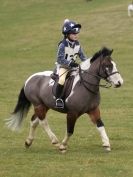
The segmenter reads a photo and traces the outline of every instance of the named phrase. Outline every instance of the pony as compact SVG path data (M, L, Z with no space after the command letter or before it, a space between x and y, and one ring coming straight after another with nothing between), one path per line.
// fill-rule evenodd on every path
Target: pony
M128 6L128 15L130 18L131 14L131 11L133 11L133 1L131 5L130 3Z
M52 71L47 71L36 73L29 77L26 81L20 92L16 106L11 116L6 123L7 127L13 130L19 130L23 120L25 116L26 117L31 105L33 105L34 109L34 113L31 118L29 134L25 141L25 146L30 147L34 139L35 131L39 123L41 125L48 135L50 139L52 144L58 147L61 152L66 152L68 142L74 131L76 121L80 116L84 114L88 114L92 122L95 124L100 135L101 136L102 144L106 151L111 151L110 143L101 117L99 105L100 105L100 87L109 87L113 85L116 88L120 87L123 83L122 77L118 71L116 65L111 56L113 50L104 47L94 54L91 59L88 59L80 64L78 69L74 72L75 74L71 92L65 100L65 105L64 109L56 108L55 105L55 98L53 94L53 86L55 81L50 78ZM64 139L60 142L49 126L46 116L49 109L52 109L61 113L66 114L67 124ZM101 79L105 80L110 85L104 84L100 84Z

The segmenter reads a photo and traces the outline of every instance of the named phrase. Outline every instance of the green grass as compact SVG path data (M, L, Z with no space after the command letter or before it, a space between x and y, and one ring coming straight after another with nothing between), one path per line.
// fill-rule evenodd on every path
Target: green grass
M0 177L66 177L132 177L133 175L133 142L132 131L133 125L132 121L133 109L133 98L132 94L133 88L133 76L132 72L133 64L133 51L132 47L133 41L133 18L127 17L127 6L129 2L125 2L125 0L114 0L110 1L104 0L93 0L89 3L84 0L69 0L65 1L55 0L0 0L0 82L0 160ZM94 125L90 122L89 118L85 115L78 120L75 128L75 132L69 143L68 151L66 154L62 154L50 144L48 137L44 133L41 128L37 128L36 138L31 148L27 150L24 147L24 142L28 134L29 128L29 121L32 114L32 108L24 122L22 130L19 134L9 131L4 124L4 119L9 117L16 103L18 94L25 80L32 74L39 71L53 69L56 58L57 43L62 39L61 32L61 26L65 18L69 18L77 21L82 24L82 29L80 35L80 41L88 57L105 45L114 49L113 57L124 79L124 85L119 89L101 89L101 114L109 136L112 147L111 153L105 153L101 146L101 140ZM49 123L59 138L61 141L64 136L66 125L65 115L50 111L48 115Z

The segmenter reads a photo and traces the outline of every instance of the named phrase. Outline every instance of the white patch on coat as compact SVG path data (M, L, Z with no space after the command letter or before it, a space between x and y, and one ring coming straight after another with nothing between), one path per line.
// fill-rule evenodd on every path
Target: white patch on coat
M105 146L110 147L109 138L108 137L105 129L103 125L102 127L97 127L98 132L99 132L102 139L103 146Z
M49 82L49 86L53 86L55 82L52 78L51 78Z
M72 89L70 94L65 101L66 102L68 102L68 100L74 93L74 88L79 80L80 80L79 74L78 73L75 77L73 84ZM90 59L92 58L88 58L88 59L81 63L80 66L82 70L88 70L91 64L90 63ZM76 72L75 71L75 73L76 73Z
M73 95L74 91L73 90L75 86L80 79L79 75L78 75L76 76L75 76L73 84L72 89L70 94L65 101L66 102L68 102L68 99Z
M90 65L90 60L91 58L86 59L88 60L83 61L80 65L81 69L85 70L89 69L89 68L91 64Z
M39 72L32 75L25 81L25 88L27 84L30 80L32 78L35 76L40 76L38 75L42 76L41 75L45 76L49 76L54 72L52 71L46 71L42 72Z

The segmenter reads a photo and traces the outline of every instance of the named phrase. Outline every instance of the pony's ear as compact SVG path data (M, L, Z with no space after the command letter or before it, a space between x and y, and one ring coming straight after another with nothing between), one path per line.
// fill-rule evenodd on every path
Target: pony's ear
M113 49L110 49L106 47L103 47L101 50L102 55L103 57L110 56L111 56L111 55L113 51Z
M110 56L113 52L113 48L110 52Z
M108 51L108 55L111 56L113 52L113 49L111 49Z

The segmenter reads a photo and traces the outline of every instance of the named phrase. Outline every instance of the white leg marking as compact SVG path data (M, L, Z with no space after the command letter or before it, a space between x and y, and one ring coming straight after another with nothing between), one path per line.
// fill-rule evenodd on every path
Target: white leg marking
M64 139L62 140L62 144L67 145L68 139L69 141L70 135L69 137L67 132L68 131L66 131Z
M43 129L45 130L49 137L52 142L52 144L56 144L59 143L59 142L56 136L52 131L49 126L47 119L45 117L45 119L41 121L40 119L39 122Z
M68 141L70 137L67 132L68 131L66 131L64 139L63 139L61 144L59 148L63 153L66 152L67 146Z
M34 139L35 134L35 130L39 123L39 119L37 117L35 120L30 122L30 128L29 135L26 140L27 145L31 145Z
M106 131L104 127L104 126L100 127L97 128L99 132L102 139L103 145L105 148L106 146L106 150L109 151L111 150L110 147L109 139L106 133Z

